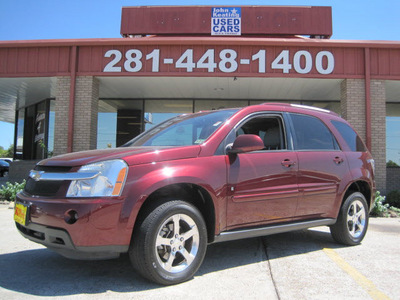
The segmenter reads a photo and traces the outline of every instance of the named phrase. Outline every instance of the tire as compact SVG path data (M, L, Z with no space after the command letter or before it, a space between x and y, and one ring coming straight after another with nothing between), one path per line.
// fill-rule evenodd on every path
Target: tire
M143 221L138 224L134 232L129 252L130 259L135 269L144 277L159 284L166 285L170 285L180 283L191 279L201 265L205 255L207 243L207 230L203 217L197 208L190 204L184 201L174 200L162 204L147 214Z
M352 246L360 244L365 236L368 226L369 220L367 203L363 194L356 192L347 197L340 210L339 215L337 221L334 225L330 226L330 230L333 238L339 243Z

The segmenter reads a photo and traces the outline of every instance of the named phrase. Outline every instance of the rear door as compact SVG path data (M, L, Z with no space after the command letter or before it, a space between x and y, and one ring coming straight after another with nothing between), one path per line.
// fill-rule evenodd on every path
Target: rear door
M242 134L257 134L264 142L265 150L232 155L228 156L228 191L229 195L227 206L227 222L228 228L247 225L252 226L281 221L288 221L293 217L296 209L298 196L297 179L297 155L288 147L286 129L284 125L283 116L278 114L264 114L251 117L245 121L226 138L232 143L236 136Z
M345 155L340 149L334 136L325 124L319 119L313 116L298 114L290 114L294 133L294 147L296 151L299 164L298 175L298 182L300 194L299 203L296 212L296 217L302 219L325 217L329 216L332 212L341 180L348 172L348 166Z

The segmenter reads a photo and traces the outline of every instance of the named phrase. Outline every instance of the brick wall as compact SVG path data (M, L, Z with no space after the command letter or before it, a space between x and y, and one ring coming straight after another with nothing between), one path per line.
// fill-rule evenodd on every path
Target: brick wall
M341 107L342 117L351 123L351 124L365 142L366 136L365 107L365 81L362 79L347 79L342 81L341 86Z
M79 76L76 81L75 104L75 118L74 129L73 152L87 150L96 149L97 145L97 128L98 108L99 86L99 82L97 78L90 76Z
M57 77L56 97L55 106L55 120L54 141L55 139L54 148L54 155L58 155L62 154L67 153L68 129L69 102L70 88L70 77Z
M386 194L386 178L387 174L386 165L386 90L384 81L380 80L371 80L370 90L371 104L371 152L375 160L376 171L376 175L375 177L377 188L382 194Z
M378 80L371 80L370 92L371 102L371 135L372 139L371 148L371 152L375 160L376 172L376 181L377 189L383 193L386 192L386 113L386 94L384 81ZM341 106L342 116L351 123L364 141L366 141L365 85L365 79L344 79L341 84Z
M400 192L400 168L398 167L392 167L385 169L387 170L387 174L386 193L388 193L394 190L399 190Z

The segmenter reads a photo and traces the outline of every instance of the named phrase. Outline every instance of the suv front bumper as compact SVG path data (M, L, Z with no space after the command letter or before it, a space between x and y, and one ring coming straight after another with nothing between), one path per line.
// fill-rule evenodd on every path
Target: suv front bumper
M125 199L124 197L104 198L66 199L42 198L38 198L23 194L18 194L16 204L20 203L27 208L25 223L21 222L16 222L17 229L26 238L30 240L41 244L53 250L66 257L74 259L105 259L118 257L120 253L128 252L132 231L127 228L127 220L120 216ZM72 220L70 216L75 216Z

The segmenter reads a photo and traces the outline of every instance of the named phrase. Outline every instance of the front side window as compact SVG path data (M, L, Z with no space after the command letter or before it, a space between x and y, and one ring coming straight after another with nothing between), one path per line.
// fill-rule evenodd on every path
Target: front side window
M284 128L282 119L278 116L269 116L263 115L261 116L257 116L245 121L235 129L230 132L223 143L219 147L216 153L217 155L225 154L225 149L228 145L233 143L237 136L244 134L251 134L258 135L263 141L265 146L264 150L269 151L286 150L287 148Z
M339 148L337 143L331 132L323 122L317 118L311 116L305 115L295 114L291 114L291 117L296 137L295 148L297 150L338 150Z
M366 149L361 139L357 134L348 124L338 121L333 120L332 123L339 132L351 150L351 151L356 152L364 152L367 150Z

